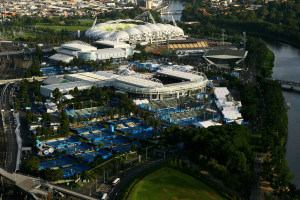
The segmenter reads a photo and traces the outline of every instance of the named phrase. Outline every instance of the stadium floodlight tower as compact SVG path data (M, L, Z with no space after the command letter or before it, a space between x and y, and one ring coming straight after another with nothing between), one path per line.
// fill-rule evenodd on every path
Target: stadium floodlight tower
M147 11L149 12L149 16L152 21L153 25L154 24L156 23L151 13L151 11Z
M173 14L172 17L173 25L177 27L177 24L175 20L174 19Z
M246 46L246 32L243 32L243 44L244 42L243 47L245 50Z
M222 37L222 47L224 47L224 41L225 33L225 29L221 29L222 35L221 33Z

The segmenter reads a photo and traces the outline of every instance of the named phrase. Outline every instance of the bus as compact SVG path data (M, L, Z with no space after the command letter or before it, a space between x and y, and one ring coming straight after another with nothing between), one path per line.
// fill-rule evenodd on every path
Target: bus
M112 183L113 186L117 186L115 185L119 184L120 180L120 178L116 178Z

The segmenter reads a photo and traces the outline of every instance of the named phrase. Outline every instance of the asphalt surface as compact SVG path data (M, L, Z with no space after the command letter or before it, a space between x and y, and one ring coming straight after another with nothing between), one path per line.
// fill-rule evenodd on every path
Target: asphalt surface
M152 160L147 161L128 170L127 170L117 176L120 177L120 183L114 187L111 188L111 190L108 195L108 199L113 200L115 200L118 194L126 185L128 183L138 175L145 170L146 170L162 163L172 158L175 154L173 152L172 154L168 153L164 159L164 157L160 157Z

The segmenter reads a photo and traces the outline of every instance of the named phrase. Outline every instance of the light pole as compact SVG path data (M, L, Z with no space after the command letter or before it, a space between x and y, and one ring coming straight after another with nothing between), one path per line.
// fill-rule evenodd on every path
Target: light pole
M147 158L147 151L148 147L146 147L146 160Z

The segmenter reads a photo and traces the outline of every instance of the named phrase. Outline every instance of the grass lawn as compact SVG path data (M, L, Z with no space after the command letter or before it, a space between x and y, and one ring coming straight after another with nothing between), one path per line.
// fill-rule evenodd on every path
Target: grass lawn
M199 180L198 180L193 177L173 169L169 168L162 168L145 177L145 178L138 182L131 193L129 197L130 200L176 200L180 199L191 200L216 200L227 199L224 197L215 190Z
M47 28L52 29L56 31L60 31L64 29L64 30L71 31L75 31L79 30L81 31L85 31L91 27L89 26L67 26L61 25L63 26L49 25L38 25L35 27Z

